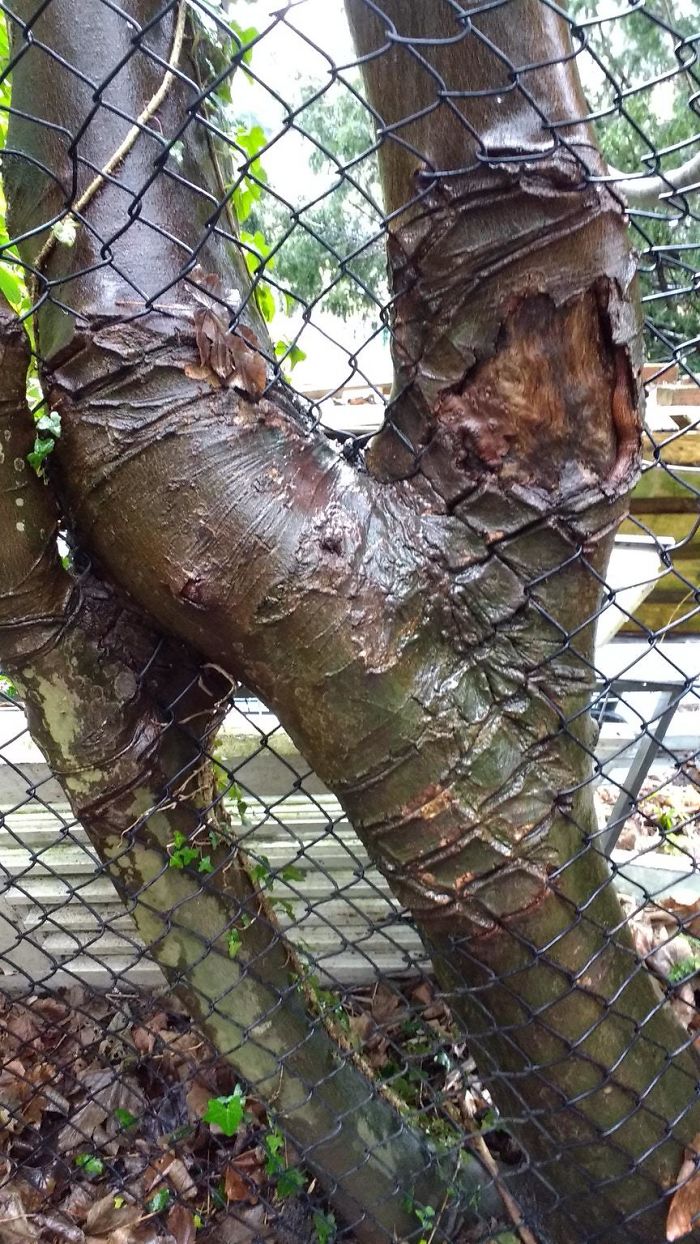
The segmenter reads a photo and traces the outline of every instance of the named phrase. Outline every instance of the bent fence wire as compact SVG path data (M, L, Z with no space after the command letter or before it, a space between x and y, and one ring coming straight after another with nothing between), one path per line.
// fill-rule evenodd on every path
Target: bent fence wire
M232 685L224 711L202 737L179 711L183 688L161 710L213 768L208 798L195 789L196 761L182 765L124 840L125 856L139 837L161 858L150 885L132 887L116 856L102 863L30 733L8 671L0 714L0 1029L0 1241L57 1241L319 1240L390 1239L358 1197L354 1215L319 1172L324 1141L355 1128L362 1146L347 1145L348 1170L390 1151L392 1141L362 1130L372 1100L389 1100L398 1131L425 1136L442 1159L444 1196L430 1198L395 1176L404 1207L404 1239L544 1242L547 1226L535 1202L552 1205L551 1163L579 1161L580 1137L545 1162L517 1140L523 1103L511 1095L512 1114L496 1107L499 1061L473 1057L469 1030L452 1014L459 981L440 989L425 945L343 813L271 712L243 686ZM699 603L700 363L698 167L700 77L692 6L650 2L604 6L577 0L567 18L592 121L615 180L623 169L646 318L646 416L641 474L613 548L598 616L591 702L579 711L595 723L589 746L572 718L559 722L587 751L599 826L579 848L605 854L637 954L629 957L630 978L646 963L692 1047L700 1024L700 920ZM152 134L151 180L194 179L181 154L187 127L203 128L221 159L220 202L204 201L201 230L231 237L233 207L258 307L269 324L280 376L349 461L360 462L373 433L392 413L390 345L393 309L383 262L387 232L377 171L377 149L391 138L367 102L341 4L307 1L268 13L265 4L116 5L90 0L84 21L99 26L103 9L129 25L132 57L157 59L165 88L142 113L108 81L88 81L95 107ZM89 198L86 177L121 185L124 228L159 228L148 186L120 182L120 160L84 158L78 133L68 135L64 209L30 226L46 247L73 249ZM209 1014L229 1016L220 1042L190 1019L187 988L178 989L178 929L192 930L187 913L243 863L252 881L247 901L232 887L228 918L200 941L199 960L216 962L205 999ZM74 71L73 43L44 47L40 14L4 2L3 110L12 113L12 81L29 47L45 51L45 80L36 82L37 97ZM71 305L71 285L20 258L11 223L2 236L2 288L28 332L39 300ZM700 1208L692 1146L685 1169L647 1197L663 1204L669 1239L682 1237ZM307 1121L295 1132L277 1112L277 1069L304 1087L300 1099L326 1103L326 1136ZM257 920L283 948L283 970L250 1000L266 966L241 952L244 933ZM191 82L177 55L156 58L150 35L185 19L199 81ZM55 434L33 371L28 390L37 425L34 465L50 473ZM367 1094L328 1111L328 1087L340 1066L359 1066ZM165 136L158 114L171 75L191 85L191 104ZM454 13L455 39L478 39L478 12L496 7L443 2ZM174 803L189 803L190 828L163 837L149 830ZM621 1164L590 1179L591 1194L613 1201L628 1171ZM542 66L505 65L507 88L526 92ZM455 1189L467 1154L481 1171L466 1205ZM336 1047L335 1064L298 1055L325 1035ZM621 1202L617 1239L648 1239ZM554 1104L544 1092L541 1111L529 1119L546 1138ZM550 660L577 647L578 632L558 635ZM134 302L167 302L172 292L133 290ZM629 1119L643 1108L653 1083L630 1095ZM577 1220L570 1238L578 1244L602 1238ZM533 1017L515 1008L509 1040ZM100 265L110 267L113 237L104 237ZM197 249L181 259L181 274L196 269ZM544 118L550 136L565 144L566 132ZM160 884L175 875L189 879L179 891ZM538 609L539 582L527 584L532 609ZM571 930L586 916L573 907ZM162 895L179 895L164 912Z

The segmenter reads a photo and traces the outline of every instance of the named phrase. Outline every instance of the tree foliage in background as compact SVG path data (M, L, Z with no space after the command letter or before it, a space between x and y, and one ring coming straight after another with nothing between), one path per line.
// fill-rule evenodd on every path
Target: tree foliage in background
M697 15L665 0L625 12L623 5L616 21L595 21L602 15L599 0L571 0L570 11L581 23L581 30L595 62L582 65L588 101L597 120L598 136L604 156L612 167L630 174L675 168L700 148L700 74L698 70ZM634 245L644 255L640 264L641 288L648 323L647 348L651 358L667 358L669 348L695 341L695 348L683 355L688 365L697 365L697 351L700 338L700 300L696 297L700 252L700 219L691 201L682 195L648 212L634 215Z
M380 189L372 117L356 91L359 81L348 75L317 97L321 83L306 83L297 102L309 97L313 102L304 109L298 127L310 139L309 167L319 178L318 199L305 177L301 179L298 203L292 208L272 192L260 191L251 210L256 231L274 249L274 279L295 298L308 305L319 300L323 309L344 318L361 313L376 323L379 307L386 299L386 266L381 237ZM673 13L666 1L626 13L613 23L601 21L599 0L572 0L570 11L578 20L592 58L582 63L586 91L604 156L612 167L630 173L656 170L660 153L665 153L662 167L673 168L696 150L692 140L700 141L700 78L696 70L697 36L691 16ZM642 292L650 328L647 347L651 357L664 357L669 347L700 337L699 301L691 297L700 259L700 221L684 200L678 207L670 204L635 218L636 248L645 255L640 267ZM683 45L671 29L687 36ZM678 64L689 67L677 75Z
M360 85L357 75L346 75L347 85L341 80L318 96L318 86L307 84L300 93L299 107L307 98L297 129L307 137L308 167L315 178L302 177L298 188L299 203L291 205L271 192L261 194L252 216L274 247L275 278L292 295L288 308L319 303L320 309L344 318L359 313L375 324L388 296L380 188L371 115L358 93Z

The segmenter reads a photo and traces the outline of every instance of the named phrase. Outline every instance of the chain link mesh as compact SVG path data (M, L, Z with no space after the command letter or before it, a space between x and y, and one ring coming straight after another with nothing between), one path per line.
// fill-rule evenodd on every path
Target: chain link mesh
M468 1154L482 1172L467 1214L448 1176L442 1199L421 1201L411 1181L399 1188L417 1240L536 1242L539 1218L523 1189L528 1174L544 1205L561 1207L551 1164L579 1162L579 1141L546 1162L530 1157L516 1138L522 1116L546 1137L553 1106L545 1094L540 1114L513 1087L511 1116L497 1108L498 1056L475 1063L467 1029L453 1014L460 983L441 989L433 973L430 947L367 854L336 798L315 775L270 710L242 685L232 685L218 718L202 735L181 720L180 705L198 679L161 705L162 715L210 765L210 794L195 793L197 763L178 771L109 861L100 858L33 738L9 671L0 714L0 1025L2 1029L0 1239L145 1244L150 1240L285 1241L385 1239L369 1205L338 1213L333 1184L318 1177L323 1134L303 1144L280 1124L270 1074L246 1077L242 1047L256 1045L315 1100L338 1074L329 1064L305 1081L299 1050L322 1034L335 1043L339 1066L360 1067L368 1097L347 1103L342 1122L359 1132L367 1159L382 1162L391 1145L361 1132L369 1101L390 1101L398 1132L419 1133L454 1173ZM251 275L248 311L269 325L268 388L281 383L351 463L359 463L378 428L390 424L403 392L392 385L390 350L394 307L384 267L387 235L376 153L423 114L388 130L368 102L341 5L308 0L268 13L264 4L149 6L92 0L89 24L108 12L130 28L130 56L146 60L163 93L141 112L120 88L121 60L108 78L82 81L94 103L81 132L63 132L65 199L58 213L36 211L21 236L6 222L1 248L2 290L25 326L46 302L71 312L79 279L107 267L133 290L124 321L177 301L178 280L200 281L197 267L211 237L238 248ZM700 364L698 169L679 187L677 170L698 160L697 12L659 0L607 6L576 0L567 17L591 120L611 170L607 180L628 197L646 323L646 404L642 469L604 577L580 541L557 567L526 583L528 607L549 625L548 668L571 655L587 666L592 698L558 724L588 755L583 784L594 784L598 824L592 848L606 857L635 947L628 974L651 969L693 1048L700 1022L699 730ZM213 959L222 994L207 997L210 1016L230 989L241 1016L240 1046L216 1045L187 1014L177 963L165 946L191 925L188 913L243 860L256 898L231 900L229 920L200 941L201 962ZM142 288L120 268L119 234L98 236L90 186L95 178L121 193L121 230L165 235L157 205L184 183L201 226L196 248L174 239L175 280ZM42 42L42 4L30 18L2 1L6 39L2 102L5 115L13 112L12 83L28 50L42 54L45 75L37 94L78 74L69 50ZM545 584L574 565L602 584L601 605L566 634L550 611ZM85 140L105 112L123 141L126 123L151 143L150 177L136 185ZM257 920L287 957L287 985L268 986L268 1003L254 1016L247 981L265 981L266 961L241 955L243 934ZM693 1151L675 1186L649 1186L649 1203L663 1200L678 1217L685 1188L689 1231L700 1204ZM217 167L219 198L198 182L182 151L189 128L199 129ZM36 464L51 473L50 414L33 371L27 392L37 425ZM140 834L160 859L149 885L130 887L122 869ZM504 89L520 91L541 111L531 87L548 64L515 64L503 56ZM477 17L510 1L468 6L442 0L454 14L455 38L482 40ZM173 80L188 87L192 104L165 133L158 113ZM175 872L189 879L189 896L167 913L160 910L159 880ZM154 35L167 29L171 47L186 16L196 80ZM159 840L155 825L181 802L188 803L192 829ZM580 159L566 124L541 116L550 139ZM612 1170L591 1188L614 1204L620 1172ZM210 288L215 316L227 306L239 321L247 307ZM648 1239L620 1206L618 1239ZM99 258L77 264L81 230L97 242ZM446 101L463 124L457 101L434 73L435 106ZM47 250L71 254L67 270L46 274ZM387 28L386 54L397 37L380 4L366 3ZM593 622L598 630L592 665L580 639ZM418 470L421 452L397 423L395 430ZM645 1108L651 1085L631 1099L628 1120ZM533 1017L514 1008L510 1042ZM570 1237L579 1244L602 1238L578 1224ZM596 741L587 744L580 725L593 714ZM426 66L425 50L418 39L405 50ZM573 912L569 933L588 919L586 906ZM566 1053L584 1048L595 1019ZM307 1018L289 1026L301 995ZM158 656L155 648L142 669L146 681ZM517 968L500 983L516 991ZM417 181L417 205L430 187Z

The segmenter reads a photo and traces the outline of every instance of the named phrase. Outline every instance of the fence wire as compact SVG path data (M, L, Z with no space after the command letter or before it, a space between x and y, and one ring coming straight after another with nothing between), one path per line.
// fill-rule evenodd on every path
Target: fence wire
M160 716L186 757L108 855L95 832L96 813L85 828L29 732L22 697L7 668L0 712L0 1028L0 1240L118 1244L388 1240L384 1208L393 1188L403 1239L547 1244L549 1215L569 1224L571 1244L654 1239L625 1200L628 1177L674 1136L681 1136L687 1162L662 1184L648 1176L647 1206L660 1205L668 1239L690 1238L700 1206L699 1155L681 1126L698 1098L689 1076L675 1114L632 1160L627 1135L658 1110L656 1088L674 1048L643 1084L622 1072L629 1110L609 1128L609 1167L593 1173L586 1157L587 1099L602 1086L599 1075L562 1077L569 1097L552 1095L552 1066L597 1061L598 1012L581 1017L578 1033L534 1059L525 1034L535 1021L554 1034L557 992L537 1002L521 993L522 962L504 966L499 985L513 1000L508 1027L494 1030L483 973L468 982L432 969L444 949L418 930L340 807L268 707L240 682L216 689L217 709L203 731L182 707L201 685L200 672L159 700ZM341 4L301 0L269 13L263 3L73 4L65 10L85 30L50 22L55 1L17 9L3 0L4 169L43 166L51 194L2 220L0 287L33 343L27 398L37 426L31 466L51 479L58 432L41 386L43 360L33 326L42 309L86 319L82 289L110 274L120 287L125 325L176 306L185 281L199 309L201 365L225 379L234 367L221 344L228 323L268 325L271 349L244 331L235 366L258 396L283 391L349 462L360 467L378 429L392 427L415 474L425 454L396 415L412 379L392 385L391 343L397 307L386 274L386 246L395 217L385 215L377 160L383 144L402 144L418 162L409 133L439 105L467 124L420 38L401 46L430 75L435 102L389 127L368 100ZM627 200L645 318L645 416L641 472L604 573L582 540L525 585L529 614L548 624L543 681L572 659L590 687L576 710L559 712L558 729L585 756L560 800L593 786L598 828L583 825L575 852L553 884L585 853L605 856L634 950L608 1009L619 1007L627 1037L601 1076L611 1084L646 1024L628 1020L626 988L651 971L659 1003L676 1013L680 1043L692 1054L700 1025L699 494L700 472L699 121L698 30L694 6L647 0L610 6L576 0L565 17L589 112L610 173L596 176ZM109 76L93 78L79 46L118 24L128 28L129 57L143 62L142 81L161 83L145 108L125 87L125 61L116 47ZM549 584L574 566L602 586L601 602L566 633L551 612ZM581 160L570 123L543 115L534 83L551 65L513 62L499 49L505 87L532 101L550 142ZM251 287L243 299L206 274L208 245L227 246L246 262ZM130 230L148 254L151 236L171 245L172 272L135 279L124 262ZM495 8L521 9L514 0L466 6L442 0L454 20L453 42L480 40L493 53L477 19ZM43 138L27 154L7 136L7 116L22 122L14 134L49 129L62 154L60 193ZM84 111L78 130L48 119L43 96L73 90ZM172 234L165 205L179 193L191 207L196 244ZM590 1229L556 1177L564 1162L592 1199ZM597 890L572 907L567 937L597 921ZM61 549L79 584L91 561L66 529ZM12 91L31 52L37 115ZM381 4L365 1L386 33L378 61L395 51L399 36ZM580 1111L581 1131L564 1144L552 1120L564 1107ZM503 1097L503 1048L519 1049L520 1067ZM616 1235L602 1232L592 1200L614 1207ZM124 160L145 139L149 148L140 182ZM159 639L143 661L139 682L147 684L162 652ZM193 149L211 162L216 195L190 158ZM479 1032L459 1018L459 999L468 992ZM427 174L412 206L432 211ZM148 874L130 873L137 851L149 854ZM524 1085L535 1076L543 1085L539 1108ZM114 191L111 216L98 208L103 189ZM536 957L553 963L559 934ZM585 967L593 979L607 961L602 953ZM595 653L589 660L584 637L597 626ZM458 173L477 176L479 158Z

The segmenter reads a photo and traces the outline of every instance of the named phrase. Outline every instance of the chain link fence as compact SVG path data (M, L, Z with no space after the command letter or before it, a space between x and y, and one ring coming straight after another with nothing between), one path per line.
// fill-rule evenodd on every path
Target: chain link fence
M453 960L428 922L417 927L399 854L382 858L330 790L259 695L211 661L200 667L148 631L133 684L150 696L167 751L147 797L121 823L106 802L76 800L72 772L52 767L29 730L20 662L6 660L0 714L0 1130L0 1241L84 1244L409 1240L531 1244L692 1238L700 1205L697 1080L689 1070L700 1022L699 732L700 534L699 90L697 14L689 3L533 5L438 3L456 59L474 42L500 65L499 91L529 100L548 143L576 160L581 184L626 204L645 314L645 411L640 470L606 564L564 516L556 556L528 562L508 539L537 525L525 490L513 498L500 566L530 569L513 617L547 627L535 671L551 717L516 743L552 783L545 746L559 746L557 801L578 833L551 883L568 895L565 930L512 936L558 977L529 994L517 954L496 970L457 927ZM449 113L456 130L469 129L460 94L436 69L423 6L410 5L412 38L396 29L396 10L364 0L375 26L372 53L356 50L341 3L301 0L271 13L263 3L47 3L16 8L3 1L2 92L5 191L0 288L30 346L26 401L34 419L28 468L60 490L64 431L46 381L67 347L61 316L87 335L179 314L188 299L194 343L189 379L294 407L309 435L322 428L336 456L361 473L382 428L404 479L440 473L411 397L417 378L401 260L385 271L401 212L381 195L381 149L395 146L414 167L414 227L444 246L438 284L462 263L444 221L452 177L477 177L488 158L535 167L540 154L472 156L455 173L433 168L414 140ZM526 38L520 60L492 43L488 15L506 9L515 27L538 8L566 28L567 49L533 60ZM412 113L397 123L380 114L360 70L385 79L389 115L398 55L425 71ZM490 622L473 626L484 680L504 678L504 657L488 628L510 589L481 579L470 607ZM78 596L91 602L103 559L67 521L57 539ZM537 83L574 60L584 89L586 113L544 115ZM588 990L619 1023L604 1030L600 1010L580 1010L573 1033L559 1027L557 1006L576 989ZM501 772L518 768L498 731L472 734L470 750ZM585 579L576 621L563 630L553 592L577 592ZM583 891L566 890L582 858L608 862ZM592 125L606 165L584 159L576 126ZM601 1113L607 1158L589 1160L591 1110ZM573 941L593 929L603 940L574 965ZM640 1019L630 996L651 973L651 1002ZM495 817L500 783L494 774L477 814ZM325 644L323 617L302 644L302 661ZM658 1090L670 1065L678 1066L673 1111ZM577 821L578 794L593 791L596 822ZM563 667L584 690L558 702ZM627 1104L606 1122L604 1100L621 1088ZM179 237L168 205L177 200L191 213ZM100 315L99 290L118 289L109 315ZM232 279L212 263L210 246L228 255ZM145 407L153 395L146 377L130 398ZM646 1192L630 1200L630 1175L641 1172ZM481 82L470 93L493 100L498 90ZM128 241L146 257L134 276ZM649 1163L669 1149L666 1177ZM440 888L440 854L434 846L430 866ZM671 1038L656 1024L673 1012ZM646 1065L644 1039L661 1054ZM527 774L519 794L534 799Z

